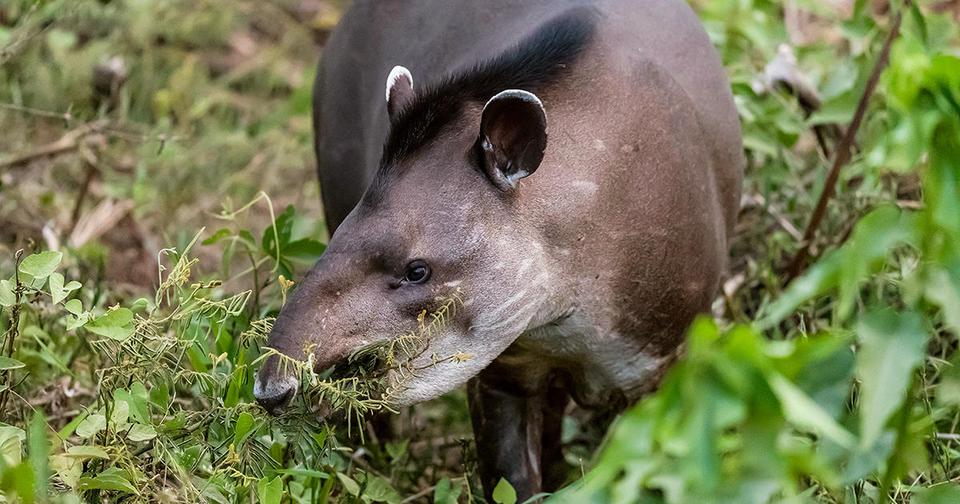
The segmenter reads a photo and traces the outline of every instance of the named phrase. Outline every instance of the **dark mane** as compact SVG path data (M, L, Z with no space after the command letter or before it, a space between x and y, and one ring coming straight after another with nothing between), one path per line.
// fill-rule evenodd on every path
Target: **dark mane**
M495 57L454 73L435 84L424 88L397 116L392 122L381 160L380 172L387 171L400 159L421 147L437 135L441 129L459 116L466 102L484 103L497 93L507 89L521 89L533 92L557 78L588 44L594 31L595 12L591 9L575 8L563 13L548 22L518 44Z

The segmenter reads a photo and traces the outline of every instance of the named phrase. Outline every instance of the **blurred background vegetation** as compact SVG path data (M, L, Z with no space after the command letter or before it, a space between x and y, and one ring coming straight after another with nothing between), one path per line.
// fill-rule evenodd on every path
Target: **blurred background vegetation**
M369 426L317 422L309 399L277 420L251 402L252 372L270 324L294 279L321 253L326 236L315 177L310 118L312 77L326 39L349 0L7 0L0 3L0 243L0 501L326 502L480 502L468 416L462 392L399 412L392 441L380 440ZM714 306L714 322L701 320L690 333L689 352L659 390L616 423L608 446L594 455L605 425L573 407L564 421L564 448L574 486L554 498L568 502L960 502L954 483L960 475L960 370L953 364L960 326L960 1L910 3L856 0L694 0L694 5L724 61L741 116L749 165L730 271ZM836 186L836 193L812 241L803 236L838 148L899 15L903 24ZM340 388L323 397L344 409L377 409L353 391ZM791 260L807 243L810 256L790 286ZM495 499L512 503L510 489L501 487Z

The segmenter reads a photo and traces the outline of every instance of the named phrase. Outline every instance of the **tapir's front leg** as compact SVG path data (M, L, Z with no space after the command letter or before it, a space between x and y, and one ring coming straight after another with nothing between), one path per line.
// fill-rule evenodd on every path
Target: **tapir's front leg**
M506 478L517 492L519 503L540 492L552 490L557 483L556 472L549 467L554 464L559 453L559 423L562 416L562 409L567 400L566 395L559 396L555 390L532 394L503 384L501 380L491 379L494 372L488 369L468 383L468 398L477 448L480 474L486 497L490 499L493 490L501 478ZM549 477L544 481L545 471Z

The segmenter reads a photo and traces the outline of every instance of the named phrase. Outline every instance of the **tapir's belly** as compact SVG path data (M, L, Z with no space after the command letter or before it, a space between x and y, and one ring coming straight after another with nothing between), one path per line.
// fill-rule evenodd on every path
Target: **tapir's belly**
M602 409L622 407L635 401L658 384L665 370L673 360L674 355L660 355L647 351L637 338L607 328L609 322L596 320L584 313L573 313L562 320L526 331L498 361L518 370L522 377L532 378L534 387L544 374L562 371L572 388L569 392L578 404L584 407Z

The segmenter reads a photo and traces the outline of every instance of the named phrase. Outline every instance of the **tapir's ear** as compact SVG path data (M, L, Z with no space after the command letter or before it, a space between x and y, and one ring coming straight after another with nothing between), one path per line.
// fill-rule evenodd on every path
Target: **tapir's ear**
M539 98L530 92L519 90L506 90L496 95L488 101L482 112L479 137L477 143L484 171L493 183L502 190L510 190L516 187L518 180L535 172L542 160L547 143L547 121L545 111Z
M409 70L402 66L395 66L388 75L386 83L386 100L388 113L391 119L394 119L399 112L410 101L414 98L413 82L413 78Z

